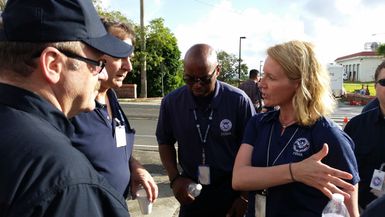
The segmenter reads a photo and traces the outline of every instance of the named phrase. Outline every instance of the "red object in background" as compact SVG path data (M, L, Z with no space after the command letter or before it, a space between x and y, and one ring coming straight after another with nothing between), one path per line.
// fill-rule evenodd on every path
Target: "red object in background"
M343 122L345 124L349 121L347 117L344 117Z

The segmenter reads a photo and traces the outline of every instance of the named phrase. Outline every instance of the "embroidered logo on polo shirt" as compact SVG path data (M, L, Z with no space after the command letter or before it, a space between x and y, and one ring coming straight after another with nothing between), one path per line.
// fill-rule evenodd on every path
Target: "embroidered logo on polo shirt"
M305 138L299 138L294 142L293 147L293 151L294 149L293 155L299 156L303 156L303 153L307 151L310 147L310 142Z
M224 136L231 135L232 123L231 121L227 119L223 119L220 123L221 135Z

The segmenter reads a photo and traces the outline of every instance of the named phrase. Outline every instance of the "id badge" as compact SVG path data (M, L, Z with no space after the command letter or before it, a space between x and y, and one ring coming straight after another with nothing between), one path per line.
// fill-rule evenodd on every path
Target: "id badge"
M266 195L260 194L257 193L255 196L255 217L265 217L266 215Z
M125 126L123 125L121 126L116 126L115 131L115 135L116 143L117 147L121 147L126 146L126 137Z
M384 171L375 169L373 173L372 179L370 185L371 188L381 191L384 191L385 189L384 187L385 173Z
M210 183L210 170L209 166L201 165L198 168L198 173L199 183L203 185L209 185Z

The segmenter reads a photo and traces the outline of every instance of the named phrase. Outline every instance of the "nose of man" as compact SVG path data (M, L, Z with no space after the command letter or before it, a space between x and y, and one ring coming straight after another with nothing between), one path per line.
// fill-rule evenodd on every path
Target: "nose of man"
M126 58L128 59L124 59L126 60L122 62L122 66L121 68L125 71L129 72L132 71L132 64L130 60L130 58Z

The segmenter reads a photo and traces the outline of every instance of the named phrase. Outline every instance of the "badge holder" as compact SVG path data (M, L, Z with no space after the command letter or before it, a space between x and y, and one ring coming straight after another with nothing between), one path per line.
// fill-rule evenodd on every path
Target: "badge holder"
M127 145L126 140L126 133L124 124L122 124L116 117L115 119L116 123L115 130L115 135L116 143L117 147L123 147Z
M210 167L205 165L201 165L198 167L198 171L199 183L203 185L209 185L210 183Z
M370 187L376 190L378 190L384 192L385 190L385 186L384 182L385 178L385 172L383 171L385 166L385 163L382 163L380 168L379 170L375 169L373 173L372 179L370 185Z

